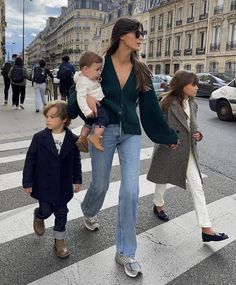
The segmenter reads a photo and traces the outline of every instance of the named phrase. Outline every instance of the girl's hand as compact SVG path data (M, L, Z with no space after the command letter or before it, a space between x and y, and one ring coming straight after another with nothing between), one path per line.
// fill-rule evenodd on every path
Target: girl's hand
M100 106L100 105L99 101L94 98L90 96L87 96L86 99L87 103L89 107L92 111L93 113L93 117L97 117L97 105Z
M81 185L79 184L74 184L74 192L77 193L80 191L81 191Z
M203 136L200 132L196 132L193 134L193 138L197 141L201 141L203 137Z
M28 187L30 188L23 188L24 192L27 194L31 195L32 191L32 187Z

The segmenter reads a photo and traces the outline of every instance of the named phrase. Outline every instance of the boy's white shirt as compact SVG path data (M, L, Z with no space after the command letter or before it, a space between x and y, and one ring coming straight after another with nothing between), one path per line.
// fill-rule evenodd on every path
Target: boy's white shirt
M92 80L87 77L83 75L81 71L77 72L76 72L74 76L74 80L76 84L77 97L77 101L80 108L84 115L87 117L92 114L92 110L89 107L87 103L86 98L87 96L91 96L99 101L103 99L104 97L100 83L96 80Z

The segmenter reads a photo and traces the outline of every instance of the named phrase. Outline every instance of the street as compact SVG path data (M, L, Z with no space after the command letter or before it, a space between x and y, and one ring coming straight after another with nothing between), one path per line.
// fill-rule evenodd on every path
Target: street
M211 285L236 284L236 158L235 146L236 142L236 121L228 122L220 121L214 112L210 111L207 98L196 98L199 107L198 118L200 129L205 137L199 144L199 158L204 184L204 188L210 216L214 229L229 234L229 239L218 243L202 243L201 232L197 225L190 192L170 185L166 195L165 204L171 219L166 223L161 222L152 212L154 185L146 180L146 176L150 163L153 145L143 132L142 137L140 185L140 201L137 227L138 243L137 258L141 263L143 275L135 279L127 277L120 266L115 263L115 227L117 211L118 192L120 179L119 172L119 161L116 153L113 162L110 187L102 209L99 215L101 226L97 232L90 232L83 226L83 216L80 206L90 182L91 170L89 154L82 154L83 184L81 192L77 193L68 205L69 210L68 219L68 243L71 253L70 257L65 260L58 259L53 251L53 227L54 217L50 217L46 223L46 232L43 237L39 237L34 234L32 225L33 219L33 210L37 205L37 201L27 196L21 188L22 170L26 151L33 134L44 128L44 119L42 112L35 113L33 88L28 83L25 106L25 110L14 110L11 105L3 106L3 87L0 82L0 118L1 122L0 135L0 270L0 285L67 285L71 284L104 285L133 284L160 285L164 284L183 285L207 284ZM82 123L81 119L75 119L71 126L74 132L78 134Z

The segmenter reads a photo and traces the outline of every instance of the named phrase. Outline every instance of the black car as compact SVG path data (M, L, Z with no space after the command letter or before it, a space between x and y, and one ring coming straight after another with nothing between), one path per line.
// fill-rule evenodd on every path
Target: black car
M217 89L224 86L229 82L230 82L230 78L221 76L222 78L218 77L221 75L219 73L217 77L214 73L214 75L210 73L197 73L197 75L198 79L199 79L197 96L208 97L210 97L211 93Z

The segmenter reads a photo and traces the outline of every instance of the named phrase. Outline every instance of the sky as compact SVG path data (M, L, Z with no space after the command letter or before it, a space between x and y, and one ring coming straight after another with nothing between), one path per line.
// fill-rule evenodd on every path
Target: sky
M60 7L67 6L67 0L5 0L6 20L7 24L6 31L6 47L7 55L11 58L13 52L19 54L23 49L23 1L25 1L25 26L24 39L26 48L39 32L45 28L47 18L51 16L56 17L60 16Z

